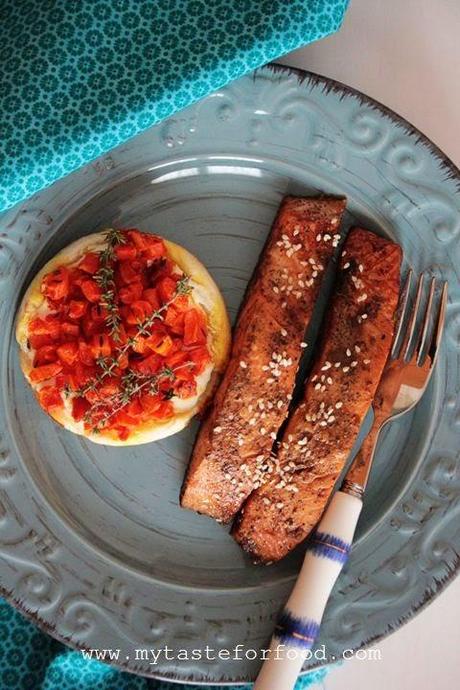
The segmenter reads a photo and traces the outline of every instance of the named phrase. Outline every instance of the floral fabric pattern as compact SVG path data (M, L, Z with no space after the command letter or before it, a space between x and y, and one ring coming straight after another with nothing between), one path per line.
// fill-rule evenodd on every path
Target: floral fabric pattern
M0 598L0 690L176 690L180 687L184 690L199 690L199 686L191 685L179 685L148 679L125 672L102 662L85 659L81 653L70 649L42 632L6 602ZM326 669L319 669L298 680L295 690L302 690L322 680L327 673ZM236 686L233 690L250 690L251 686ZM230 686L214 686L216 690L231 690Z
M246 73L288 52L336 31L341 23L349 0L160 0L0 0L0 211L10 207L140 132Z

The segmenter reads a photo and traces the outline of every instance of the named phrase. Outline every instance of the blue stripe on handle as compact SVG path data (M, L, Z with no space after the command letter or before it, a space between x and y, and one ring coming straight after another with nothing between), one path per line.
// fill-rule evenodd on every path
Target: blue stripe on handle
M331 534L315 531L311 536L307 543L306 550L313 552L316 556L327 558L344 564L347 560L351 549L351 545Z
M275 628L274 636L282 642L287 644L305 649L310 649L319 633L320 625L315 621L294 616L288 609L284 609L279 618Z

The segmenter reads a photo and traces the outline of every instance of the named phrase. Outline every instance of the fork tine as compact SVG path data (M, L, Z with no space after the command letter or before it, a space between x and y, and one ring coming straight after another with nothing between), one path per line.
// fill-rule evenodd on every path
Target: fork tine
M432 315L432 307L436 281L436 280L433 276L430 282L429 294L425 310L423 322L415 352L417 356L417 363L420 367L422 363L422 357L426 345L428 332L430 324L430 318Z
M402 353L403 359L407 360L410 350L416 326L420 303L423 289L424 279L424 274L422 273L419 277L417 288L416 296L411 315L409 325L407 329L402 347Z
M443 332L447 304L448 288L448 283L444 282L439 304L437 316L433 334L429 349L426 355L431 358L432 366L435 364Z
M393 344L390 356L393 359L398 357L401 348L398 346L405 320L413 274L413 270L409 268L400 298L397 313L397 323L396 332L393 340Z

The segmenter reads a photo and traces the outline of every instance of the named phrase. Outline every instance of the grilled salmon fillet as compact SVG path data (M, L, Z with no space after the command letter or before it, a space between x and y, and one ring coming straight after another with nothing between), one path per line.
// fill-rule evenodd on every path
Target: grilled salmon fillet
M272 458L261 487L250 495L234 525L233 536L257 562L271 562L281 559L309 534L320 518L337 479L352 448L373 398L392 344L395 312L399 296L401 251L399 246L363 229L356 228L349 233L340 259L336 288L328 313L322 339L311 374L305 385L303 400L296 408L289 419L276 457Z
M181 505L224 522L230 522L253 489L258 487L263 465L269 456L278 430L287 415L299 361L302 352L305 330L309 323L324 273L340 238L338 230L346 201L341 199L287 197L283 201L248 289L235 327L232 353L226 371L206 417L199 431L181 493Z

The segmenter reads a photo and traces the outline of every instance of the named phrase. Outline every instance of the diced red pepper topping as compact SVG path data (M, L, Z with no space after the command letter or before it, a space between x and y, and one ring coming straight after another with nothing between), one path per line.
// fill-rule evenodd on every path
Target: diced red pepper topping
M99 333L92 336L92 343L91 347L94 358L103 357L108 357L111 353L111 345L109 337L106 333Z
M82 280L81 289L86 299L90 302L100 302L102 297L102 290L100 286L94 280L90 279Z
M154 310L158 310L160 307L160 301L157 290L154 288L148 288L142 291L142 299L147 301L150 303Z
M182 278L175 265L168 257L165 243L161 238L131 229L121 231L126 241L115 240L110 258L100 252L87 252L75 266L61 266L44 277L40 288L52 312L45 316L32 318L28 326L28 342L34 353L34 365L30 373L31 382L42 385L37 393L40 404L48 411L63 405L63 390L71 393L72 416L75 421L82 421L88 430L101 424L100 431L114 433L122 440L128 439L132 430L149 419L166 420L175 414L172 397L188 398L197 394L196 378L204 369L211 358L207 345L208 323L204 309L194 304L192 296L178 292L178 281Z
M140 273L142 266L141 262L131 261L119 261L118 267L121 279L124 284L128 284L139 281Z
M39 402L41 406L45 411L49 411L57 408L62 406L63 403L60 391L57 387L50 385L42 387L37 394Z
M184 322L184 345L194 345L206 343L206 318L202 310L193 308L185 313Z
M183 336L184 332L185 312L179 311L173 303L168 309L164 321L171 331L173 333L179 336Z
M171 352L174 348L173 340L170 336L166 334L162 334L158 333L158 334L151 336L147 339L147 346L150 350L163 357L167 357Z
M69 309L68 314L69 318L76 320L80 319L85 313L87 308L87 303L83 301L77 300L71 300L69 304Z
M61 330L61 324L58 317L52 315L48 315L44 318L38 317L32 319L29 324L29 335L43 335L48 336L54 339L59 337Z
M83 419L90 408L91 404L86 398L80 397L75 397L72 401L72 415L75 421L79 422Z
M184 398L185 399L190 397L196 395L197 391L197 387L196 380L187 380L185 381L181 381L177 383L174 387L175 394L180 398Z
M99 254L94 252L88 252L82 259L78 264L78 268L86 273L93 275L100 269L100 261Z
M126 320L128 324L138 324L142 323L152 314L153 310L152 306L149 301L143 300L137 300L130 305L130 311L128 316Z
M120 301L124 304L130 305L136 301L140 300L143 295L143 285L139 282L135 282L137 283L132 283L127 286L120 289L119 294Z
M178 349L166 358L167 366L173 369L178 366L190 361L191 357L189 352Z
M176 292L177 280L170 277L164 277L159 283L157 288L160 299L163 304L172 300Z
M61 344L57 349L57 353L59 358L62 363L71 368L77 361L79 357L79 347L77 341Z
M65 336L73 338L77 338L79 334L79 328L78 324L73 323L69 322L62 322L61 325L61 334Z
M80 340L78 344L79 352L79 358L81 363L88 366L92 366L95 360L92 347L85 342L84 340Z
M120 440L124 441L128 439L130 434L130 430L128 427L118 426L117 425L116 429L118 437Z
M56 345L44 345L36 349L34 360L34 367L36 367L54 362L56 362L57 358Z
M61 266L43 278L41 289L44 295L50 300L56 302L65 299L69 292L69 270L65 266Z
M115 254L118 260L123 261L130 261L136 259L138 253L135 245L127 243L125 244L121 244L115 247Z
M54 342L52 337L50 335L42 334L37 335L29 334L28 339L29 344L32 348L37 349L41 347L46 345L50 345Z
M195 375L202 373L206 366L210 361L211 357L207 347L202 346L202 347L193 348L188 354L191 361L193 361L195 365L194 370Z
M153 261L162 257L166 256L166 247L162 239L153 235L147 235L136 230L127 231L130 238L144 258L149 261Z
M36 383L40 383L50 379L54 377L62 371L62 364L58 363L50 363L52 364L47 364L36 367L33 367L30 373L30 378L32 382Z

